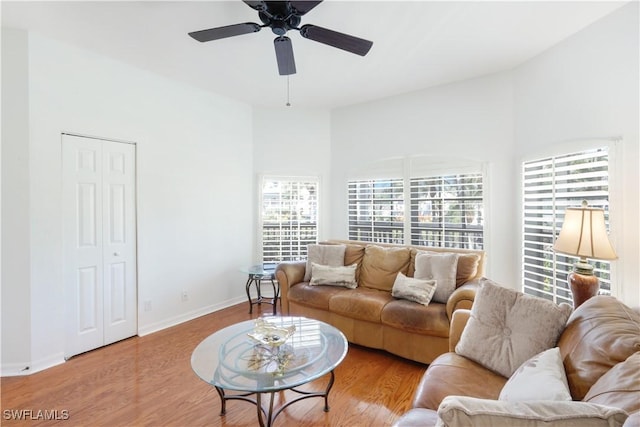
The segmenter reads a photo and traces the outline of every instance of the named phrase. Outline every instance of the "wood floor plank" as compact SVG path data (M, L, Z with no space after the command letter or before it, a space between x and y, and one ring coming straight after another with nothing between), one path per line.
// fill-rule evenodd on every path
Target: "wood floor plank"
M252 316L248 314L248 303L243 303L143 337L134 337L72 358L64 364L30 375L19 377L4 377L0 379L2 426L257 426L256 406L240 401L227 402L227 415L220 416L220 400L215 389L197 377L190 367L191 353L198 343L215 331L235 323L271 313L271 306L254 307ZM336 381L329 396L330 412L324 412L324 401L320 398L305 399L290 406L279 415L273 425L310 427L321 426L389 426L409 408L413 393L427 366L382 352L350 344L347 357L335 371ZM36 417L39 409L62 417L67 410L69 420L32 419L26 420L7 419L7 411L22 411L22 415L29 415L26 410L31 410L31 418ZM328 376L305 387L320 391L328 382ZM296 397L295 393L289 391L276 394L276 403Z

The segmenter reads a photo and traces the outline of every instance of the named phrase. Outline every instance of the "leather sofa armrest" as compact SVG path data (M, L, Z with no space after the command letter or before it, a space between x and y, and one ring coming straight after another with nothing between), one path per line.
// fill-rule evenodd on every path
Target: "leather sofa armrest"
M446 312L450 322L452 321L453 312L459 309L471 309L474 300L479 287L479 280L473 280L468 282L467 282L456 289L451 295L446 304Z
M455 348L460 339L463 330L467 323L469 319L471 314L471 310L467 309L459 309L454 311L450 325L449 342L449 352L455 352Z
M277 265L275 272L275 277L278 282L283 313L289 314L288 290L293 286L303 281L306 267L306 261L292 261L290 262L284 262Z

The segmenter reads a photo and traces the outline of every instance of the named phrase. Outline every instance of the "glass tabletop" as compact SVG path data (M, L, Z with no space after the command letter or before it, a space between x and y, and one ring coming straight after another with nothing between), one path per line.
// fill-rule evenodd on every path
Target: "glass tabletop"
M261 318L275 326L285 328L291 325L295 325L295 333L280 346L272 346L258 343L248 336L255 328L255 319L233 325L216 332L202 341L193 351L191 362L193 370L201 379L214 386L229 390L263 393L292 388L312 381L332 371L346 356L348 345L346 338L339 330L323 322L302 317L284 317L275 316Z
M254 276L273 277L275 273L276 266L271 264L266 265L262 265L258 264L259 265L255 265L243 268L239 271Z

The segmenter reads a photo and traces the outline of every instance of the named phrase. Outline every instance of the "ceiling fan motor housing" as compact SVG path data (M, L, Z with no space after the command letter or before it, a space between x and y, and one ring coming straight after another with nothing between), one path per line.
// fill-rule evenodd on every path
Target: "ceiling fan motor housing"
M292 29L297 29L301 21L300 16L295 15L289 12L288 14L284 15L279 14L269 15L267 13L260 11L259 16L260 20L267 26L270 27L273 33L280 36L284 35L288 31Z

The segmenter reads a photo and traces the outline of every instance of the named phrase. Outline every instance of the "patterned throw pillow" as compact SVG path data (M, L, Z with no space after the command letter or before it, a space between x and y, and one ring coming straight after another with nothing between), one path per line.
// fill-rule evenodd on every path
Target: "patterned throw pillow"
M399 272L392 288L392 296L397 298L404 299L416 302L426 306L431 300L436 288L436 280L422 280L408 277Z
M533 356L556 345L558 339L565 326L572 309L568 304L558 305L550 301L500 286L485 278L480 280L480 286L471 310L471 316L456 347L456 352L505 377L509 378L521 364Z
M357 287L357 283L355 277L357 264L353 264L349 266L334 267L313 263L312 264L310 285L323 285L347 287L353 289Z
M512 401L522 401L545 400L568 401L572 400L560 351L558 347L553 347L531 358L524 363L517 369L504 386L499 396L499 400Z

